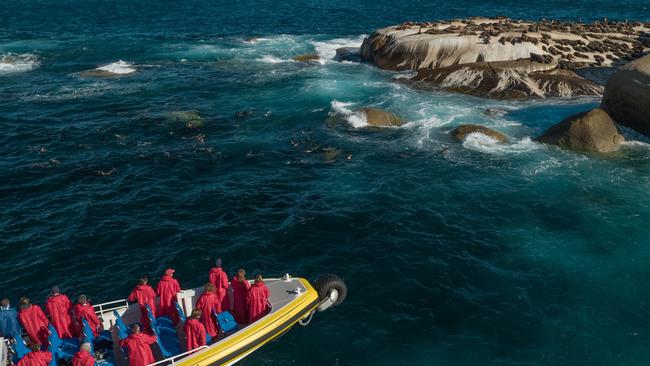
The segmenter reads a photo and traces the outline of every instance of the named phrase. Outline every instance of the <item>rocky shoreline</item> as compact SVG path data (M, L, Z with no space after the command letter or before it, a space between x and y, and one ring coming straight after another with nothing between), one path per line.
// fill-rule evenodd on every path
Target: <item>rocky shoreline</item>
M504 99L519 99L533 97L569 97L585 95L602 95L604 89L600 82L608 78L600 76L630 61L641 57L650 51L650 23L632 22L610 22L606 20L590 24L550 21L531 22L499 17L433 22L409 22L377 30L365 39L360 49L360 58L383 69L399 71L414 71L416 75L402 80L418 88L429 89L440 89L484 97Z

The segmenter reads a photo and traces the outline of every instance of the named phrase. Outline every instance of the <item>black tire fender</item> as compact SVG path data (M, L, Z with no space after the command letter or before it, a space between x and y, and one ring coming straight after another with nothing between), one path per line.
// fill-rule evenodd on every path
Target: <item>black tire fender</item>
M315 282L314 286L319 295L319 298L321 302L327 299L332 295L332 291L336 290L338 296L331 306L336 306L342 303L346 299L347 295L347 288L344 281L336 275L332 274L324 274Z

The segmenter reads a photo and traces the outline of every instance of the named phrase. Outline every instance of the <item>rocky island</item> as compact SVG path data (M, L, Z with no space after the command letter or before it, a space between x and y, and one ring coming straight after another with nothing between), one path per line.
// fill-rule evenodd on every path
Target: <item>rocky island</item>
M533 97L568 97L586 95L602 95L605 83L613 70L619 66L641 57L650 50L650 23L632 22L609 22L605 20L588 24L573 22L546 21L532 22L500 18L471 18L464 20L429 22L409 22L377 30L364 40L360 50L360 58L383 69L399 71L415 71L413 76L403 80L415 87L427 89L440 89L484 97L504 99L519 99Z

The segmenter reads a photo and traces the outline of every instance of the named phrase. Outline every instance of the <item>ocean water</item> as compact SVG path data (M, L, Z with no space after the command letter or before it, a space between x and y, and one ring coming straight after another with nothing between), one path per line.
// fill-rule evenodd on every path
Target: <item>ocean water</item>
M321 273L338 273L349 286L348 300L337 309L317 315L309 327L294 329L241 363L251 365L648 365L650 337L650 144L627 131L630 142L617 153L606 155L577 154L538 144L531 139L562 118L599 104L594 98L508 102L409 89L395 79L403 76L366 65L331 61L337 47L358 46L373 29L405 21L500 15L530 19L592 20L597 18L650 20L649 1L404 1L184 1L6 0L0 8L0 92L0 296L29 296L41 304L53 283L71 295L87 293L96 303L124 297L142 273L155 277L171 265L184 287L202 285L214 258L220 255L231 274L238 267L269 276L290 273L315 279ZM410 122L401 128L369 130L353 111L366 105L391 110ZM449 131L461 123L479 123L507 133L512 141L502 146L478 134L459 144L450 138ZM112 78L86 77L83 72L101 67L124 75ZM310 65L291 61L292 56L318 52L322 61Z

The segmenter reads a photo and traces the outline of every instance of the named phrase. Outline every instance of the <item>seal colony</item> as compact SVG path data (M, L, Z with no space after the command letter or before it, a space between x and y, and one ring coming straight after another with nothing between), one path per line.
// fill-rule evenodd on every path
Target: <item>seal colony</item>
M650 50L650 23L597 21L591 24L542 20L538 22L515 20L505 17L498 17L434 22L409 22L377 30L364 40L360 50L360 58L383 69L399 71L416 71L414 76L402 80L417 88L429 89L436 88L478 96L503 99L520 99L530 97L567 97L587 95L602 95L604 78L600 76L619 66L643 56Z

